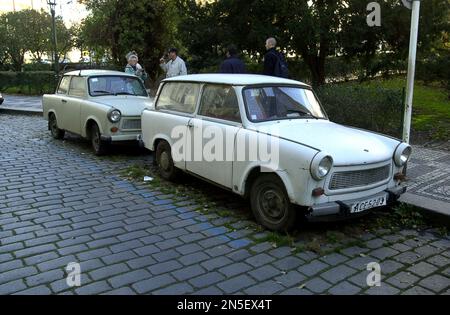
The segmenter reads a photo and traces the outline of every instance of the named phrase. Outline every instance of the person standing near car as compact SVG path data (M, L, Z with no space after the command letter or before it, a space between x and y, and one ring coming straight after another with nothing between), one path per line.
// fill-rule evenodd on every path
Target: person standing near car
M233 45L230 45L227 49L226 55L227 57L223 62L220 67L219 73L239 74L243 74L246 73L246 67L244 63L238 56L237 48Z
M178 76L187 75L187 69L184 60L178 56L178 50L175 48L171 48L169 51L169 56L168 54L169 59L167 63L163 56L160 60L160 65L162 69L166 74L166 78L169 78Z
M133 51L134 52L129 52L126 56L128 63L125 68L125 73L127 73L132 74L138 77L143 81L145 82L147 80L148 76L144 69L138 62L138 58L137 53Z
M285 78L289 78L289 73L287 64L285 58L282 53L278 52L276 49L277 42L275 38L272 37L267 39L265 44L267 52L264 57L264 68L263 73L264 75L280 77Z

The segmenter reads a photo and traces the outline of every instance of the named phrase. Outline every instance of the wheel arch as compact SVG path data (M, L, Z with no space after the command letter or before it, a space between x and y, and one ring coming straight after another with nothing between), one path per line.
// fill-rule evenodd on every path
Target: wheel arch
M95 117L88 117L86 120L85 125L82 131L85 133L81 136L88 138L86 139L90 139L91 135L91 129L94 123L95 124L98 126L100 133L103 133L102 127L101 125Z
M244 198L248 199L250 195L251 188L254 182L260 175L266 173L261 171L261 166L255 166L247 171L243 185L243 194ZM270 174L273 174L279 178L283 184L286 191L291 202L295 203L295 196L293 187L286 172L278 170L273 172L270 172Z
M158 134L153 138L151 148L148 148L152 151L156 151L158 144L162 141L164 141L168 143L171 148L172 146L172 142L171 144L170 138L165 135L161 134Z

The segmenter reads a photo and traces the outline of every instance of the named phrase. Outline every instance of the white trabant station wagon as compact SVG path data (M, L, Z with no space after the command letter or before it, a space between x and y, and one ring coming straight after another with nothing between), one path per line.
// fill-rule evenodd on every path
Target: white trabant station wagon
M149 97L142 81L136 76L115 71L95 70L83 70L66 73L61 79L55 94L43 96L43 117L49 121L49 129L53 137L57 139L64 138L65 131L80 135L90 140L95 153L100 155L105 153L109 144L124 141L136 141L137 137L141 132L141 112L146 107L152 106L152 101Z
M270 229L279 231L292 229L296 217L300 214L312 219L330 219L356 216L373 208L384 206L397 200L406 189L402 184L403 176L402 171L411 154L411 147L399 140L364 130L343 126L329 121L312 88L301 82L267 76L250 75L204 74L183 76L164 80L161 84L153 108L145 109L142 114L142 140L146 148L156 152L155 157L161 176L169 180L174 178L180 170L190 173L250 199L252 211L258 222Z

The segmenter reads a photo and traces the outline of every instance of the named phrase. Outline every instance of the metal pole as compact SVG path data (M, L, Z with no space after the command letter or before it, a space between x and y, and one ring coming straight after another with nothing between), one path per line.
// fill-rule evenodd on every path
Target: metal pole
M53 36L54 54L55 72L58 79L59 77L59 59L57 47L57 35L56 28L55 9L51 7L52 22Z
M414 85L415 67L416 61L417 43L419 22L420 4L420 0L412 0L412 10L411 25L410 38L407 79L406 96L404 119L403 132L403 140L408 143L410 142L410 135L411 123L412 111L413 99Z

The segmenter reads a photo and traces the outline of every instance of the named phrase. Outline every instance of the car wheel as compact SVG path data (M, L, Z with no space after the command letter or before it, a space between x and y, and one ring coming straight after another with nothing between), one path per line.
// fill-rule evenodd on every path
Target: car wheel
M156 153L156 161L158 168L161 177L167 180L173 180L177 177L178 173L178 169L174 165L171 153L171 148L169 144L165 141L161 141L157 146Z
M91 128L91 131L90 136L92 145L94 152L97 156L100 156L105 154L107 150L107 143L101 140L101 134L98 126L94 123Z
M52 137L55 139L63 139L66 131L58 128L56 116L53 114L52 113L49 117L49 128L51 132Z
M262 174L253 183L250 194L250 198L252 211L258 223L269 229L274 231L283 232L291 230L295 223L297 211L290 201L283 183L278 176L271 174Z

